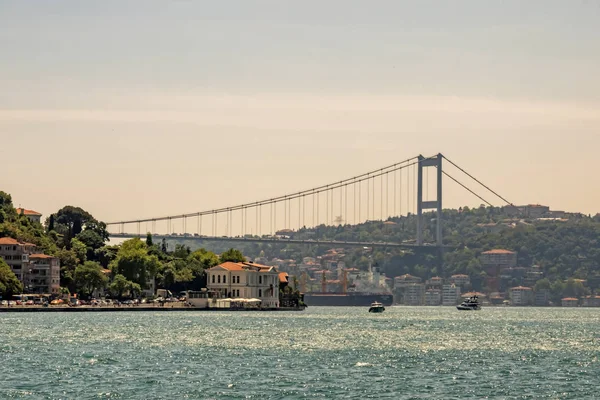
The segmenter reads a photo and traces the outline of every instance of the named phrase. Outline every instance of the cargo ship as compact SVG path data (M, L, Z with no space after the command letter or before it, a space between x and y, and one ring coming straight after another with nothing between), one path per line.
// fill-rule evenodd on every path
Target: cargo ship
M341 292L335 293L337 292L313 292L304 294L304 303L308 306L355 306L368 307L375 302L381 303L385 306L391 306L393 302L393 295L389 293L350 292L345 293Z

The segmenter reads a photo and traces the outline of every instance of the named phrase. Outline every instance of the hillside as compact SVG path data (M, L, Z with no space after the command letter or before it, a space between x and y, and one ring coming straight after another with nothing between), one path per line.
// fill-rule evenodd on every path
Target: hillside
M374 249L371 255L375 263L390 277L398 276L407 273L426 279L435 276L447 277L453 274L462 273L470 275L477 287L477 277L483 274L479 260L481 252L498 247L518 252L518 265L526 268L536 264L543 269L545 277L552 280L573 278L591 280L600 278L600 216L591 217L573 213L563 220L529 219L525 218L511 219L500 208L482 207L474 209L445 210L443 214L444 244L451 247L441 254L434 249L430 251L417 251L393 249ZM398 242L412 239L416 230L416 216L411 215L403 217L393 218L386 221L372 221L357 225L321 226L314 229L302 229L292 234L294 238L308 239L377 242ZM237 246L246 255L254 259L260 255L268 258L293 259L297 264L306 256L316 257L324 254L330 248L323 246L274 244L248 244ZM362 249L348 248L344 260L347 266L365 269L368 264L368 254ZM435 225L435 215L431 213L424 216L424 220L429 222L424 231L426 241L432 242ZM228 247L225 243L208 243L202 245L218 253Z

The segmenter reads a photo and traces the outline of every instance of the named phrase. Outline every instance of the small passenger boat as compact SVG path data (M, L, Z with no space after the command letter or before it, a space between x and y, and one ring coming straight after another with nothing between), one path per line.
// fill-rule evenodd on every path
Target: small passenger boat
M472 296L464 301L459 305L457 307L458 310L480 310L481 308L478 298L478 296Z
M370 307L369 310L370 313L381 313L386 310L382 303L377 302L373 302Z

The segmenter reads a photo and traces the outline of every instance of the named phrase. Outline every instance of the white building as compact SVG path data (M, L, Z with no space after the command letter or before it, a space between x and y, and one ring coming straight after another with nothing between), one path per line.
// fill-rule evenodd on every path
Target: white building
M459 303L460 296L461 292L459 287L454 284L450 284L442 286L442 306L453 306Z
M21 215L25 215L30 221L34 222L41 223L41 220L42 214L38 212L31 210L21 208L17 208L16 210L17 214Z
M529 287L518 286L513 288L509 289L509 294L512 306L522 306L531 305L533 298L533 290Z
M424 302L426 306L439 306L441 303L441 290L437 289L429 289L425 291L425 298Z
M419 283L415 283L404 287L404 294L403 299L405 305L414 306L424 305L424 300L425 288L424 284Z
M262 308L279 308L279 273L275 267L262 265L249 262L226 262L211 268L207 272L207 288L209 292L217 292L223 297L231 298L254 299L260 299Z
M450 283L452 283L459 287L464 288L470 284L470 278L468 275L464 274L455 274L450 277Z

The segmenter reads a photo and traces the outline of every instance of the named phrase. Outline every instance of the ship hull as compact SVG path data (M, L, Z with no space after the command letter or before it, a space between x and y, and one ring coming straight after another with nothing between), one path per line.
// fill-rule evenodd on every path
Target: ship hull
M304 293L304 303L309 306L351 306L370 307L372 303L377 302L381 303L385 306L391 306L393 302L393 295L384 293L345 293Z

